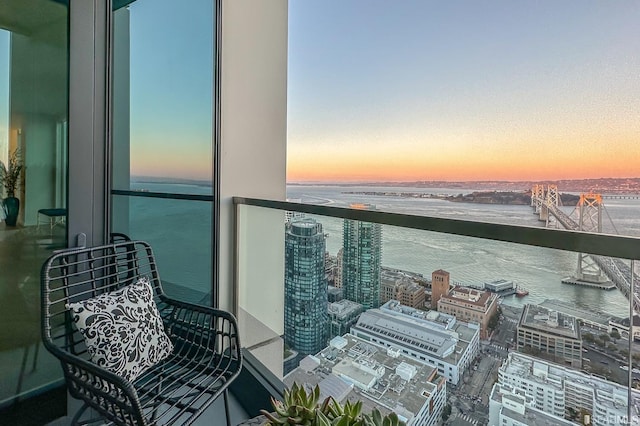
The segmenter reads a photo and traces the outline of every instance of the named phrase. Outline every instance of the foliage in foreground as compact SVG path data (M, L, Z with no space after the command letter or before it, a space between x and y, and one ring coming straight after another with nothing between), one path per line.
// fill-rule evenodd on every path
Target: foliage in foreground
M273 426L278 425L336 426L405 426L404 422L400 421L397 415L393 412L383 417L377 409L368 414L362 413L362 401L352 403L348 401L342 405L329 396L319 405L320 389L318 385L308 394L304 387L294 383L290 390L285 390L284 401L280 401L273 398L271 400L274 411L269 413L265 410L260 411L268 420L267 425Z

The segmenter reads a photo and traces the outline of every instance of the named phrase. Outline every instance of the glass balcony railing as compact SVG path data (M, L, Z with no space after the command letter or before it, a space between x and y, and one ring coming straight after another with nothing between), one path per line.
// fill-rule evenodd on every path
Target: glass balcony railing
M637 304L637 259L640 252L640 238L536 227L412 215L374 210L372 206L355 205L347 208L243 198L236 198L235 306L244 347L287 386L295 382L321 386L322 395L363 400L366 409L393 410L410 425L430 425L448 417L470 415L482 424L501 424L506 415L525 424L576 422L581 424L590 419L595 424L621 424L640 420L640 352Z

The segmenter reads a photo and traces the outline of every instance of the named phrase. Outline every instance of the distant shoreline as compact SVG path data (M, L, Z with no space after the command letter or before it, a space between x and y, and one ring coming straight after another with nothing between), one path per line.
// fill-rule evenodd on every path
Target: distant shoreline
M506 191L527 191L537 184L547 185L551 184L556 185L561 192L591 192L613 194L640 194L640 178L599 178L594 179L524 181L419 181L397 182L361 182L357 183L349 182L288 182L286 186L320 186L343 187L396 187L419 188L437 188Z
M531 201L531 191L525 191L518 192L514 191L477 191L467 194L450 195L442 194L411 192L362 191L344 191L343 194L349 194L373 196L380 196L410 198L435 199L440 199L452 202L483 204L516 205L530 205ZM560 198L563 205L575 205L581 197L573 194L561 193Z
M592 192L604 194L626 194L635 195L640 194L640 178L600 178L598 179L585 179L548 181L417 181L395 182L384 181L380 182L287 182L285 186L317 186L342 187L346 188L353 187L384 187L407 188L440 188L465 190L490 191L530 191L533 186L537 184L547 185L551 184L557 185L559 190L564 193L571 192L577 193L586 192ZM173 178L169 177L132 176L130 182L140 184L148 183L153 184L179 184L212 187L211 182L206 180Z

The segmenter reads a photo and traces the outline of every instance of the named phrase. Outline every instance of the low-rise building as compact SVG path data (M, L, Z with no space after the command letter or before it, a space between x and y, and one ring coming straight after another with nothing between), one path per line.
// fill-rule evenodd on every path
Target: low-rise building
M432 272L431 283L431 309L435 310L438 306L438 302L442 296L444 296L449 293L451 287L450 282L450 273L444 270L440 269Z
M328 310L330 324L329 325L329 339L349 333L351 326L356 323L359 316L364 310L362 305L346 299L341 300L333 303L329 303Z
M517 350L534 354L541 353L556 362L565 363L577 368L582 368L582 339L579 324L575 317L540 306L527 304L524 308L517 326Z
M613 319L609 320L607 329L607 333L609 334L616 330L621 337L628 340L629 332L629 326L630 322L628 318L622 319ZM640 340L640 317L637 315L633 315L633 340Z
M486 339L489 337L488 324L492 316L496 314L498 306L498 296L492 292L466 287L456 286L447 294L441 296L437 304L438 310L440 312L452 315L462 321L469 322L476 322L480 324L480 335L481 339Z
M403 354L433 367L451 383L457 386L464 372L479 353L479 325L475 323L468 324L458 321L455 317L435 311L423 311L401 305L398 301L393 300L388 302L379 309L370 309L361 314L357 322L351 329L351 334L383 346L395 349Z
M424 309L426 297L425 287L420 284L417 275L394 269L383 268L381 272L381 285L380 298L382 305L390 300L398 300L404 305L420 309Z
M329 346L315 356L309 356L302 360L299 367L290 372L284 379L285 385L290 386L295 382L299 384L304 383L312 388L319 384L322 402L329 395L341 403L358 400L363 402L363 412L371 412L374 408L379 410L383 415L393 411L409 426L434 426L439 424L446 401L446 381L435 369L392 350L350 335L346 335L332 339Z
M492 281L484 283L484 288L488 291L492 292L497 293L513 290L515 291L515 287L513 281L502 279Z
M498 384L506 385L523 395L530 401L531 407L549 414L567 419L572 419L582 424L590 424L597 426L626 424L629 390L626 386L620 385L595 376L585 374L575 369L516 352L511 352L498 371ZM634 418L640 418L640 392L634 390L631 399L631 413ZM585 414L592 423L583 423Z
M328 288L327 296L328 298L328 302L331 303L337 302L343 299L343 290L344 289L335 287L336 286L329 285Z

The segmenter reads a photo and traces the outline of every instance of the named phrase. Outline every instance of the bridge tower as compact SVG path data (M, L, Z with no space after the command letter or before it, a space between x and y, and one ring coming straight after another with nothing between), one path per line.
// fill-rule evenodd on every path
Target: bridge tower
M540 220L546 220L546 226L549 227L550 223L555 217L555 216L549 213L549 208L557 208L561 204L560 201L557 185L551 184L547 188L545 200L543 203Z
M545 194L544 185L540 184L536 184L532 190L532 204L535 208L534 214L540 214L543 202L545 198Z
M602 233L602 198L601 194L589 193L582 193L576 209L578 216L578 230L587 232ZM592 283L599 284L609 281L602 271L588 254L579 253L577 269L575 279Z

